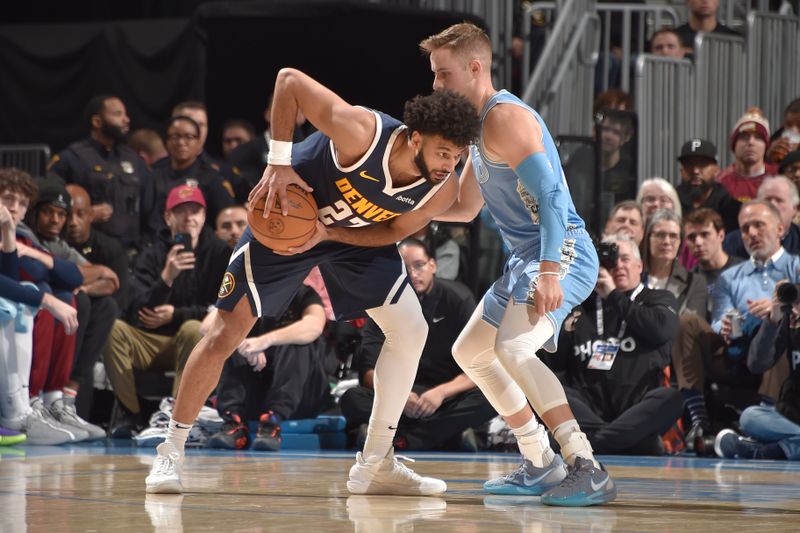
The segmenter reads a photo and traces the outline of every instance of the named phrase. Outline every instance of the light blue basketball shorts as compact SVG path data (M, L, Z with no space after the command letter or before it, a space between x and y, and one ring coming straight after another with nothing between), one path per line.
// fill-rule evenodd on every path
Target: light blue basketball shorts
M598 274L599 264L595 248L589 235L582 227L567 232L561 250L560 282L563 294L563 303L559 308L546 314L554 329L554 335L542 348L551 353L556 351L559 332L562 323L574 307L582 303L592 292L596 284ZM484 296L483 320L498 328L501 322L510 298L517 304L534 305L533 299L528 296L538 279L540 248L539 240L513 250L505 264L502 277L493 283Z

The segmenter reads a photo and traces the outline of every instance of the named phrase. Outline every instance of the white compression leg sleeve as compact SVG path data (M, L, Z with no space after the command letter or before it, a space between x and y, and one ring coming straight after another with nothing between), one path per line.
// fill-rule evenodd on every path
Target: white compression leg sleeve
M14 425L30 411L29 401L29 390L28 386L32 362L32 343L33 311L25 306L20 306L16 319L8 322L0 327L0 418L10 425Z
M526 305L509 304L498 332L495 348L498 358L503 366L521 387L537 414L541 415L553 408L568 403L563 387L553 372L535 354L553 335L553 326L549 319L542 317L532 327Z
M496 347L499 360L522 388L534 409L540 416L553 408L568 404L562 384L551 370L535 354L553 335L553 326L549 319L542 317L531 327L527 306L513 304L508 307L498 332ZM563 422L556 428L550 428L561 446L562 455L568 464L573 464L577 455L594 462L592 450L586 435L582 433L576 420L573 418Z
M495 343L498 330L482 319L483 309L483 300L481 300L467 324L453 346L453 356L464 372L480 389L489 402L500 415L506 417L516 413L525 407L527 401L524 393L502 365L495 354Z
M367 461L383 459L391 448L397 425L410 393L415 379L420 358L427 339L428 328L419 301L410 284L407 284L396 304L368 310L369 315L383 331L385 340L374 371L374 401L363 455Z

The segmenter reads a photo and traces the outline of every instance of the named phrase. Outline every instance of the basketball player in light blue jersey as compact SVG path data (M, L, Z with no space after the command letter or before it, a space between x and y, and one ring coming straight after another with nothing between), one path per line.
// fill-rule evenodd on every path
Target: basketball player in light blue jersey
M539 114L510 93L493 89L491 78L491 44L485 32L472 24L462 22L422 41L420 48L430 56L435 90L448 89L466 96L478 109L482 123L480 142L470 147L470 155L460 179L460 199L438 220L471 221L485 203L511 253L502 277L489 289L453 348L454 358L515 432L524 461L517 471L484 484L489 493L541 495L543 504L581 506L605 503L617 497L614 483L594 457L586 435L581 432L567 401L562 385L552 371L535 355L540 348L555 352L560 327L567 314L590 295L598 277L598 261L595 249L572 202L553 140ZM546 429L536 422L530 403L560 445L563 460L550 447Z
M316 231L307 244L280 254L260 244L248 227L237 244L223 278L216 306L205 321L209 331L191 352L185 367L165 442L158 446L156 459L145 482L148 493L183 492L181 473L185 441L198 412L218 382L224 361L238 348L259 316L280 317L312 267L319 266L337 319L351 318L366 311L387 336L375 369L375 397L366 442L349 473L348 490L357 494L435 495L446 491L445 481L417 474L396 460L391 443L415 377L428 328L395 243L424 227L432 218L449 209L459 190L458 178L450 176L468 145L478 138L479 124L476 109L465 97L449 91L418 97L406 103L403 123L377 111L352 105L299 70L282 68L277 77L272 108L269 162L262 178L249 197L251 207L264 197L270 206L275 194L286 207L286 186L293 183L312 193L320 210ZM296 146L290 142L299 110L320 130Z

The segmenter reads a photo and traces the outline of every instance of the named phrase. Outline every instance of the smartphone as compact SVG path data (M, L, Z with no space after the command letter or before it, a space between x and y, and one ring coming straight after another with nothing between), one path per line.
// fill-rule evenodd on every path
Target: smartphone
M190 233L179 233L175 235L175 244L183 244L183 252L192 252L192 239Z

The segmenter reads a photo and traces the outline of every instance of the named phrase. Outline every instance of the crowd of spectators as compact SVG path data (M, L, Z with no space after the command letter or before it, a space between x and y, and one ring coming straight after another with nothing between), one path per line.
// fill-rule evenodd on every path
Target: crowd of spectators
M564 164L568 182L599 170L615 204L597 234L602 259L594 293L565 320L556 355L541 355L563 382L572 411L600 453L659 454L683 448L731 457L800 458L800 363L797 290L786 296L800 280L800 99L790 102L776 132L758 108L743 109L724 148L702 138L687 139L675 157L680 183L636 174L633 100L621 90L601 94L594 108L598 157L579 148ZM267 163L270 105L265 110L267 130L259 134L246 120L229 119L222 128L219 160L208 152L208 113L202 101L185 101L174 107L163 132L131 129L124 101L111 94L90 99L84 117L88 135L55 154L45 176L34 177L16 169L0 169L0 423L4 431L26 433L28 444L57 444L110 437L131 438L153 422L142 403L139 379L150 372L167 378L175 395L187 357L214 317L213 303L225 290L225 267L247 225L246 197ZM215 448L280 450L282 422L336 410L345 416L354 446L358 446L371 410L374 367L384 339L379 327L367 320L344 351L335 337L323 280L313 272L282 317L262 317L225 366L220 384L209 402L219 412L220 424L201 441ZM464 285L470 251L465 232L434 223L398 245L431 332L393 444L399 449L481 449L474 433L497 414L452 358L451 347L480 298ZM714 3L688 0L689 20L682 26L653 33L650 52L679 58L691 54L696 32L734 33L717 21ZM117 404L111 417L92 401L96 366L102 365ZM331 381L347 385L336 406L331 398ZM718 149L730 151L734 162L721 169ZM247 421L258 422L253 436Z

